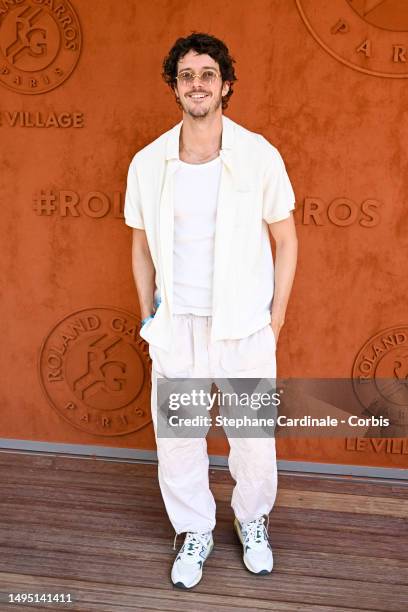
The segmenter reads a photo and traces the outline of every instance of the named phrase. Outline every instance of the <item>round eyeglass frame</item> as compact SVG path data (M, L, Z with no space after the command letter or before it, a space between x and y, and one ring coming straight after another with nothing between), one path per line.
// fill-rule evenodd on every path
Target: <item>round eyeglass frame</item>
M218 78L222 76L219 72L214 69L204 69L199 73L195 73L192 71L186 71L186 74L193 74L193 77L190 82L186 82L183 78L183 73L179 74L175 78L180 85L180 82L183 86L187 86L193 83L194 83L196 77L198 77L200 82L203 83L205 82L202 79L202 74L210 70L214 73L214 77L210 78L210 80L205 84L211 84Z

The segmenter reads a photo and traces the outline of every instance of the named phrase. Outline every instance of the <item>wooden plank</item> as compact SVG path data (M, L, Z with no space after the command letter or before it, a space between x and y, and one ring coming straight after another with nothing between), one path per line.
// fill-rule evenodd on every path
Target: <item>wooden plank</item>
M277 505L285 507L295 507L315 509L323 509L327 511L338 511L342 512L346 509L355 513L368 514L377 514L383 516L387 516L400 517L406 519L408 518L408 500L398 499L399 500L374 496L336 493L323 493L311 491L302 491L281 490L280 496L278 492Z
M307 520L309 528L314 528L343 531L357 531L362 530L375 536L380 536L384 533L404 539L406 537L408 542L408 525L405 519L398 517L384 517L380 515L371 515L355 514L351 512L328 512L324 510L315 510L307 509ZM304 527L305 514L303 508L291 508L275 506L270 515L269 525L273 527L275 524L284 522L300 527ZM218 520L228 522L232 520L232 514L230 508L227 504L218 504L217 511Z
M70 529L74 533L80 533L85 530L97 534L108 530L117 535L131 534L135 536L151 530L152 522L157 534L172 540L174 534L162 507L150 509L149 515L141 513L136 501L132 507L120 509L105 507L84 509L79 503L78 507L61 503L57 501L54 507L40 501L29 505L1 504L0 509L0 518L8 528L7 536L27 522L37 529L45 526L49 529L54 527ZM317 550L322 552L335 551L344 552L356 550L363 555L407 559L407 540L390 536L387 531L385 521L383 533L379 533L376 537L362 526L357 530L347 525L347 519L340 528L338 524L331 528L323 520L312 528L299 517L298 521L291 521L282 513L273 512L270 521L270 532L275 546L282 548L288 547L292 549L297 547L301 550ZM232 512L231 519L220 534L221 542L233 541L232 520ZM343 516L338 514L339 520L343 520Z
M370 496L392 498L396 502L397 498L402 498L406 509L408 497L408 487L395 487L363 483L348 484L341 481L329 481L328 479L314 480L314 485L310 485L311 480L295 476L297 480L297 488L292 477L289 479L280 477L278 492L285 490L285 484L287 480L289 489L319 491L331 491L341 489L343 494L351 493L355 494L364 491L368 494L363 497ZM107 463L106 472L97 472L98 476L96 482L103 482L106 486L120 486L124 481L129 486L137 486L136 481L142 480L148 486L158 486L157 479L157 465L129 464L120 463L112 465L112 462L106 462L76 459L70 459L66 460L71 464L78 462L88 464ZM87 486L95 481L95 473L91 471L76 471L73 464L73 470L40 470L36 475L37 482L74 482L78 485ZM15 484L28 479L32 472L28 472L19 465L2 466L0 462L0 480L6 480ZM235 484L230 476L218 470L211 470L211 481L219 495L219 500L223 498L223 488L219 484L227 484L231 487Z
M8 538L18 527L28 522L35 530L47 528L69 529L73 533L81 533L86 530L96 535L107 532L120 536L127 535L137 537L152 531L152 524L157 535L172 541L174 532L163 510L152 511L149 516L141 515L134 509L116 512L96 509L86 512L80 508L74 509L62 506L52 510L45 505L40 511L36 506L19 508L11 505L5 510L3 504L0 508L0 520L9 527ZM311 529L307 524L295 525L288 524L286 520L279 522L274 519L270 524L270 531L274 547L304 550L316 550L322 552L342 552L346 554L351 551L357 551L359 555L394 558L403 560L407 558L406 542L394 537L389 536L386 532L380 537L373 538L372 534L362 531L350 533L343 531L318 528ZM226 543L234 541L231 521L218 537L220 541Z
M158 490L140 492L136 491L122 490L109 491L105 489L87 491L83 489L70 488L66 487L63 492L53 487L29 485L21 489L9 484L2 487L2 497L4 506L6 510L13 506L24 509L29 504L41 511L41 507L50 512L55 507L60 511L64 508L68 509L70 505L80 506L82 511L92 510L93 505L97 507L97 513L103 512L118 511L128 512L132 508L137 508L138 512L154 510L160 511L164 508L161 496ZM356 529L362 529L367 533L380 535L386 526L387 534L408 538L408 523L404 517L386 516L380 513L367 515L360 513L308 509L308 522L309 526L315 525L321 528L323 523L329 529L345 530L349 532ZM289 508L277 504L270 515L270 523L281 519L286 516L302 527L304 520L304 507L296 506ZM219 509L219 519L230 516L232 521L232 513L228 505L225 516Z
M122 585L95 583L80 580L74 581L63 579L56 580L43 576L24 576L0 573L0 589L11 588L19 589L23 585L28 590L41 589L43 593L47 590L54 592L74 592L78 603L68 607L72 610L84 610L83 604L87 605L86 609L112 612L112 609L118 609L122 612L124 607L131 610L136 609L173 610L178 612L185 607L190 611L214 612L218 610L225 612L237 610L241 612L255 610L274 610L278 612L358 612L358 608L351 608L319 606L305 604L287 603L283 601L256 600L244 597L233 597L208 593L199 593L195 591L185 592L172 588L159 588L137 587Z
M139 477L157 475L157 464L129 463L122 461L110 461L94 457L85 458L79 457L70 457L58 455L23 453L0 450L0 473L2 464L9 466L26 465L40 469L52 466L55 471L72 471L76 473L82 472L106 474L135 475ZM376 497L401 497L407 499L408 495L408 484L403 481L399 484L388 483L381 480L348 476L334 476L330 477L304 474L287 474L279 471L279 488L286 489L295 489L338 492L339 488L343 493L360 493L371 492L375 486ZM234 482L227 469L210 469L210 479L214 482L229 482L232 486Z
M0 449L0 468L10 466L20 466L22 467L27 466L31 468L42 469L50 469L53 465L55 460L55 456L44 453L21 453Z
M37 483L57 483L61 482L68 483L75 483L78 485L88 486L96 483L117 486L125 482L132 483L136 486L139 479L147 483L157 486L157 482L156 475L150 475L141 476L134 472L133 476L107 473L108 474L97 474L97 481L94 473L90 472L84 472L49 470L40 470L32 469L27 466L10 466L0 466L0 480L6 482L24 483L29 481L29 477L35 475L35 479Z
M363 516L386 516L395 521L395 528L403 530L408 528L405 514L408 507L408 500L401 502L397 500L382 499L378 502L376 497L316 493L300 491L296 492L279 490L274 512L283 507L294 510L307 508L309 511L324 512L331 510L337 513L346 511L350 520L355 512ZM117 481L109 485L105 482L84 482L64 483L63 492L64 502L73 500L84 505L94 503L101 507L119 506L133 504L134 498L139 492L143 492L138 501L140 508L150 504L162 506L161 498L158 484L155 480L145 478L136 482L126 483L125 489L123 483ZM38 497L48 504L55 499L60 503L60 495L55 487L65 481L60 479L44 478L43 482L38 482L38 477L33 484L31 474L17 479L10 474L7 482L2 488L4 502L11 501L17 503L31 502ZM232 490L224 485L220 493L220 484L213 487L217 501L230 502ZM392 530L392 521L387 527ZM367 530L371 525L366 524Z
M116 461L108 461L101 458L92 457L86 458L55 455L16 452L0 450L0 476L3 467L29 466L40 470L52 467L54 471L73 471L76 475L80 472L118 475L122 477L135 475L139 477L157 475L157 464L131 463ZM344 476L321 477L317 475L299 474L288 474L279 472L279 489L297 489L319 491L350 493L370 493L375 486L376 497L408 498L408 482L401 481L398 485L374 479L363 479L358 477ZM227 469L210 469L210 481L215 482L235 484Z
M287 473L280 470L278 473L278 484L279 488L286 489L328 491L358 494L365 493L370 494L375 490L376 496L383 497L395 496L407 499L408 495L408 481L388 482L382 479L364 477L337 475L325 475L300 473ZM210 469L210 478L214 483L235 484L227 468L221 469Z
M382 583L376 590L373 583L354 580L346 580L323 578L312 576L287 575L277 569L268 577L257 577L246 571L240 563L234 570L220 566L215 555L208 559L202 581L196 588L198 592L207 594L216 592L231 597L245 597L260 600L275 600L300 604L353 607L368 611L383 610L390 612L405 612L408 607L408 588L400 585L396 589L394 585ZM142 588L169 584L169 574L173 556L165 563L152 560L148 563L130 565L126 563L112 563L108 557L102 559L79 553L72 556L61 555L50 553L26 556L23 551L19 551L19 556L14 560L5 555L9 572L33 575L47 575L56 579L60 576L70 579L130 586Z
M378 514L384 516L391 516L404 518L408 518L408 499L400 499L396 500L382 497L356 495L352 494L332 493L299 490L295 491L282 489L278 489L277 499L274 505L285 507L297 507L307 509L320 509L343 512L346 509L355 513L368 514ZM230 498L230 486L216 483L212 488L214 495L217 500L228 501Z
M50 532L45 529L38 533L28 527L11 531L10 538L12 545L4 546L3 550L11 554L14 549L29 551L33 548L37 554L41 551L59 551L70 556L85 548L92 556L108 556L114 562L127 560L130 564L135 561L148 562L153 558L158 561L166 562L175 553L172 548L172 541L157 538L146 541L146 537L117 537L107 534L97 537L87 532L75 533L68 531L54 530ZM408 564L400 561L391 559L359 556L356 551L343 554L329 552L282 550L275 547L275 568L286 573L346 579L355 579L370 582L408 585ZM241 548L237 542L227 546L219 542L216 531L214 536L217 557L224 568L236 569L237 562L241 557ZM184 538L180 536L177 543L178 548L181 544ZM3 539L3 530L0 529L0 540Z
M50 510L53 504L57 505L59 510L72 501L78 504L86 511L87 507L95 504L99 511L123 507L127 509L135 504L137 495L137 507L139 511L147 507L152 508L163 509L163 504L157 483L150 490L143 484L142 489L143 495L138 495L140 487L127 486L125 490L119 485L109 490L104 486L93 484L93 488L89 489L84 485L79 488L65 486L62 495L53 482L46 485L32 484L28 478L23 488L18 486L15 482L2 485L3 502L26 506L27 502L33 505L38 498L38 510L43 504ZM355 514L351 512L327 512L325 508L317 510L308 508L308 524L321 523L324 518L325 524L333 528L351 530L354 526L363 528L367 532L374 533L384 530L385 525L382 514L375 515ZM299 504L291 508L280 506L278 501L271 515L271 521L278 520L283 511L293 521L304 521L303 505ZM404 517L387 517L386 525L388 534L408 535L408 523ZM218 515L222 517L223 508L219 507ZM226 512L231 513L228 504ZM226 499L230 500L230 492Z
M401 481L397 484L372 477L370 478L365 478L350 476L326 476L298 474L286 474L278 473L278 484L279 488L288 489L316 491L336 492L369 495L375 491L375 497L408 498L408 481Z

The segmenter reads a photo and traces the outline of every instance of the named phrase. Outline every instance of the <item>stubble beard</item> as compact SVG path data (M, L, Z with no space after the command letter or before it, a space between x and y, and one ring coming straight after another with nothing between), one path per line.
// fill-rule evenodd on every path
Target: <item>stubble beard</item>
M198 120L203 119L209 115L210 113L214 113L219 108L222 103L222 97L221 91L215 101L215 105L213 107L210 100L208 108L196 108L198 109L191 108L186 104L180 100L183 110L187 114L193 118Z

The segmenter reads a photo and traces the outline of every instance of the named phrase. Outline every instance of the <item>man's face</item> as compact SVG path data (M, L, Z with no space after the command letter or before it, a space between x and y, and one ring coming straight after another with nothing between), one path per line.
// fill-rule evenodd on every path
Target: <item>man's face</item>
M222 97L228 92L229 88L228 82L223 84L221 75L210 84L204 84L197 76L191 85L185 85L177 80L175 88L175 93L178 98L185 113L195 118L204 117L216 112L221 112ZM207 54L199 54L191 49L184 57L179 60L177 74L181 74L181 71L188 70L200 74L202 70L210 68L214 69L220 74L219 64ZM197 94L204 95L204 97L197 97Z

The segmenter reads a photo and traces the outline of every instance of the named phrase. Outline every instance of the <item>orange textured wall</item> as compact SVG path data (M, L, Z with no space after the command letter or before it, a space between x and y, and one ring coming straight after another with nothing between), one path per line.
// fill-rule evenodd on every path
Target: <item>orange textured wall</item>
M127 166L135 152L180 120L180 113L160 75L162 59L176 38L193 30L209 32L225 40L236 60L237 82L226 115L268 138L281 152L297 197L296 220L300 245L297 277L277 353L280 377L349 377L360 372L365 357L372 359L370 375L403 378L408 364L407 263L408 236L406 150L407 127L406 94L408 71L408 10L404 2L344 0L255 0L251 3L238 0L106 0L102 2L78 0L17 0L13 3L0 1L0 194L2 209L2 324L0 437L134 448L155 448L149 413L149 360L145 344L138 337L139 313L131 269L131 232L122 219ZM379 447L366 440L279 440L279 458L403 467L407 465L408 449L401 441ZM226 454L227 444L213 441L210 451Z

